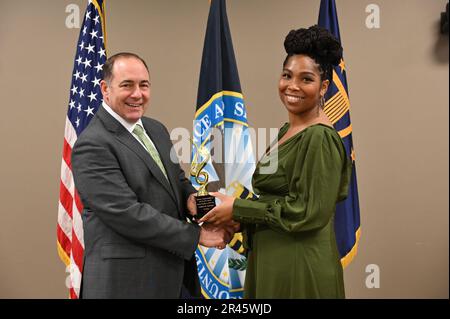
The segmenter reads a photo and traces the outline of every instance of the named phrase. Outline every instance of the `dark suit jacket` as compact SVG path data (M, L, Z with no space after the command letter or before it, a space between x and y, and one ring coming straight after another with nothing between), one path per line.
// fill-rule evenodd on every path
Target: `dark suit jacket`
M139 142L115 119L101 106L93 119L77 140L73 149L72 162L75 184L84 206L82 217L83 221L85 250L81 293L83 298L179 298L183 282L192 295L199 295L200 291L194 253L198 243L200 230L198 226L186 222L185 217L187 197L195 191L177 162L173 163L170 158L172 144L167 129L158 121L148 118L142 118L143 126L158 150L169 178L169 183L155 162Z

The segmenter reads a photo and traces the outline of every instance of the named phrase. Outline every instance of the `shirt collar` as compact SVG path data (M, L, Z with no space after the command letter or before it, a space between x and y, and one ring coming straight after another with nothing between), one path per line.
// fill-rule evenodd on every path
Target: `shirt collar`
M138 124L142 127L144 127L141 119L134 123L130 123L125 120L118 114L108 105L103 101L102 105L108 113L112 116L127 130L131 133L132 133L136 125Z

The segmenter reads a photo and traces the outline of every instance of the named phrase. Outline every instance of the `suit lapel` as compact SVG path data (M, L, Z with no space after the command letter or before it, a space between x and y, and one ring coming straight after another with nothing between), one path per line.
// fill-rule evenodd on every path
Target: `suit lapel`
M128 131L117 121L102 107L100 107L97 114L101 119L109 130L115 133L115 137L124 145L136 154L145 164L158 182L162 184L162 185L171 196L177 204L178 203L177 199L168 181L156 163L150 155L144 148L132 135L129 131ZM152 136L152 141L156 140ZM161 155L161 152L157 146L157 148ZM167 164L163 166L167 167Z

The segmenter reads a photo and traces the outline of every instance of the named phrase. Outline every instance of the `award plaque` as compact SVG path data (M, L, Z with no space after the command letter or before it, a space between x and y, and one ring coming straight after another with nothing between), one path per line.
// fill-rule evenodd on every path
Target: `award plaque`
M211 196L208 192L206 188L208 184L209 176L207 172L203 170L210 158L209 152L206 148L202 146L198 147L191 139L192 144L194 145L197 151L193 157L193 161L191 165L190 175L194 177L199 186L199 188L195 198L196 200L197 212L196 219L200 219L207 213L216 206L215 201L215 197ZM199 155L202 159L199 163L198 161Z
M196 219L200 219L201 218L205 215L212 209L216 206L215 201L215 197L212 196L208 194L204 195L199 195L198 193L195 199L196 199L197 212Z

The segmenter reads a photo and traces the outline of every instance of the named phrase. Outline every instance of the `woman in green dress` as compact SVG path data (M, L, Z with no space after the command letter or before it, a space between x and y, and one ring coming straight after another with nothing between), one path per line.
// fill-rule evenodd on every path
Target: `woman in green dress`
M347 157L343 142L324 112L324 97L332 77L332 65L338 65L342 57L342 46L326 29L315 26L305 29L292 30L286 37L284 44L287 53L279 83L279 93L281 101L287 109L289 121L280 130L277 140L258 164L253 176L254 191L260 197L256 200L237 199L218 193L210 193L220 199L221 203L200 220L217 226L228 224L233 220L241 224L249 254L244 290L244 298L345 298L343 272L335 239L334 218L336 203L346 198L351 174L351 162ZM264 167L277 158L278 162L276 173L264 174Z

